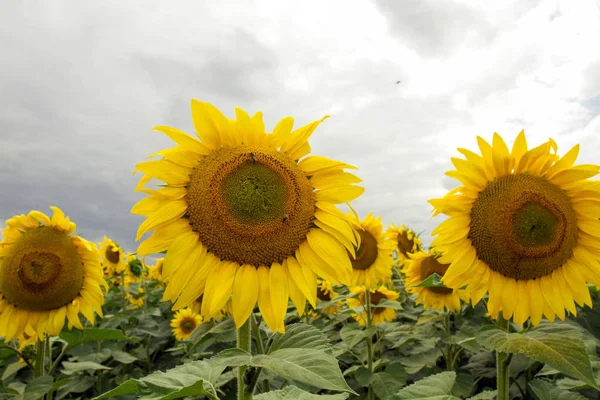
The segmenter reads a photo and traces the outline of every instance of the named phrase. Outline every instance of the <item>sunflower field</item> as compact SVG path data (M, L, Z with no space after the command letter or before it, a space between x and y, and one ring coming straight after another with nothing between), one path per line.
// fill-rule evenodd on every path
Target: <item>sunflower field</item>
M447 175L458 182L444 197L429 200L438 225L431 233L415 232L401 222L384 227L381 216L357 214L351 203L363 193L359 171L349 163L311 154L309 139L326 117L295 129L292 117L285 117L268 132L260 112L251 116L239 108L231 119L207 102L191 101L194 135L166 126L155 127L175 143L135 165L141 198L130 211L145 218L137 232L138 249L125 249L108 237L96 244L77 235L77 225L56 205L50 205L51 215L37 209L8 219L0 240L0 399L158 399L319 400L364 399L371 400L600 399L600 292L600 181L592 180L600 171L598 165L576 164L579 145L561 155L553 139L530 147L523 131L511 140L512 148L495 132L490 143L478 136L478 150L458 149Z

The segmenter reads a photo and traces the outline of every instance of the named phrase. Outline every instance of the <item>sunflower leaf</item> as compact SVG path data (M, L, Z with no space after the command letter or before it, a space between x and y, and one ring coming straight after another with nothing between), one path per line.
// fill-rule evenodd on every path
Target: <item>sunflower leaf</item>
M411 287L447 287L442 283L441 279L441 276L436 273L433 273L427 278L418 284Z
M121 330L117 329L89 328L82 330L75 330L67 331L63 330L60 334L59 337L68 343L68 348L70 349L85 342L96 342L106 340L120 340L126 341L131 339L125 336Z
M281 349L292 348L301 348L319 350L330 351L331 349L330 343L323 333L315 327L311 325L298 323L287 326L285 334L276 333L269 349L268 354Z
M539 379L535 379L529 383L529 386L533 392L536 397L541 400L549 399L566 400L583 400L587 398L577 393L572 392L558 388L554 386L549 382L545 380Z
M522 354L529 358L546 364L569 376L579 379L593 387L598 388L594 378L593 370L580 333L577 329L568 324L549 323L540 325L536 328L524 333L509 333L495 326L487 326L480 329L476 334L477 341L483 346L491 350L515 354Z
M349 394L345 393L340 394L324 395L315 394L304 391L294 386L287 386L280 390L273 391L253 396L254 400L322 400L344 400L348 398Z
M456 372L443 372L438 374L429 376L420 380L415 383L400 390L390 399L395 400L414 400L418 399L427 400L458 400L460 399L452 395L452 390L456 377Z
M36 400L41 398L47 393L48 393L53 386L54 381L51 376L41 376L36 378L35 378L28 383L23 393L23 399L30 400Z

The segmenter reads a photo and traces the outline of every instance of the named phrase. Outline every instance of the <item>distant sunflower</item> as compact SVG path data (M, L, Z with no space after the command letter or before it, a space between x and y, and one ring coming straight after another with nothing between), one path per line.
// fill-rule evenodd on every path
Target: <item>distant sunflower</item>
M162 270L164 258L157 258L156 261L155 265L149 267L148 270L148 279L155 280L161 282L162 280Z
M170 324L173 334L177 340L187 340L196 327L202 323L202 318L199 314L195 313L189 308L185 308L178 311L177 312L171 321Z
M407 292L417 294L416 305L423 303L426 309L434 309L443 311L445 309L452 311L456 311L460 309L461 305L461 299L468 302L469 298L467 291L460 289L453 289L445 287L414 287L430 276L435 273L443 277L450 264L442 264L437 260L438 256L422 251L410 255L411 259L406 265L404 271L406 275L405 287Z
M144 292L145 294L143 287L139 286L137 290L137 293L133 293L128 290L127 293L126 297L128 301L131 305L129 308L132 309L136 309L141 307L144 305L145 297Z
M391 239L389 234L383 232L383 227L381 223L381 217L374 217L370 212L362 222L353 213L349 213L349 218L353 224L360 238L360 245L354 247L355 253L350 254L352 262L352 285L363 285L369 287L374 287L387 282L391 279L393 261L392 254L396 246L395 241Z
M105 236L104 239L100 244L100 260L106 277L110 277L121 274L125 270L127 261L127 255L121 247L112 240Z
M366 305L366 287L362 286L358 286L351 289L350 293L359 295L358 299L350 298L346 300L349 308L355 309L353 308L363 307L363 311L359 314L352 314L353 318L362 326L366 326L367 314L365 309ZM398 292L389 289L384 286L370 289L371 305L379 305L382 300L386 299L392 301L396 300L399 296ZM383 322L389 322L396 319L396 311L394 308L384 307L372 307L372 324L376 325Z
M233 317L238 328L246 321L257 302L267 325L273 330L284 332L284 320L290 296L299 309L307 299L314 306L316 299L316 275L321 276L334 283L350 281L351 263L345 248L351 249L355 238L346 216L334 205L348 202L358 197L365 189L353 185L361 180L343 170L355 168L347 164L318 156L306 157L310 150L308 139L324 118L292 131L293 119L287 116L277 124L272 134L266 133L260 112L251 117L244 110L236 109L236 120L230 120L210 104L192 100L192 118L200 141L176 129L164 126L155 128L175 141L178 146L155 153L163 159L139 163L135 170L144 173L137 188L150 195L133 206L132 212L148 217L138 228L137 241L147 232L155 232L138 247L138 255L144 255L168 250L163 266L163 276L168 282L163 299L174 301L174 310L186 307L203 294L202 315L207 320L221 310L231 295ZM142 189L152 177L167 184L158 190Z
M231 300L229 300L221 310L213 315L211 319L214 320L220 320L224 319L226 315L231 315ZM202 295L192 303L189 307L193 312L199 314L201 313L202 303L203 296Z
M71 236L77 227L58 207L50 207L54 213L51 219L40 211L32 211L27 215L19 215L7 220L0 246L0 335L8 341L15 337L23 337L24 333L35 335L37 339L42 339L44 334L59 335L67 318L69 330L73 326L79 329L83 329L79 316L80 312L94 325L94 311L101 316L104 297L101 286L106 287L96 245L77 236Z
M445 174L458 180L463 184L442 198L428 201L434 206L434 214L443 213L451 217L439 225L432 233L437 236L432 243L436 250L444 253L439 262L451 264L442 280L447 286L456 288L467 285L474 305L489 292L488 311L494 319L501 310L504 317L522 325L530 316L533 325L538 325L543 315L552 322L557 315L561 320L565 318L565 309L575 315L576 305L592 305L586 281L600 286L600 250L600 182L588 180L600 172L600 166L587 164L573 167L579 151L579 144L574 147L561 158L556 155L557 144L552 140L528 151L525 136L521 131L510 151L501 137L495 132L492 145L477 137L482 156L468 150L459 149L466 159L451 158L456 169Z
M387 233L396 240L397 250L396 254L399 262L404 265L410 259L409 255L421 250L421 245L422 241L418 238L417 234L403 224L398 228L394 223L387 229L386 233Z
M318 277L317 296L317 301L325 302L329 302L335 298L340 295L334 289L332 285L328 282ZM330 316L334 315L341 310L342 306L342 301L336 301L335 303L329 306L324 307L320 311Z

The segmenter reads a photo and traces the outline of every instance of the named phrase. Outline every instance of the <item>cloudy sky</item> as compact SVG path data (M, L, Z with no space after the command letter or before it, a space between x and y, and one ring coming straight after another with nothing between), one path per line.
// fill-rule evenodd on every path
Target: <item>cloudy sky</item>
M139 177L131 175L135 164L172 143L152 126L169 125L193 133L189 103L192 97L213 103L230 117L236 105L252 113L262 110L269 130L283 116L292 115L299 126L329 114L333 116L320 126L311 139L313 153L355 164L367 190L354 204L361 216L372 210L387 223L407 224L427 237L440 220L432 219L427 199L443 195L456 182L444 176L457 147L475 148L477 134L489 140L496 130L510 143L522 128L533 145L552 137L558 142L561 155L576 143L581 143L580 163L597 163L600 148L600 53L597 49L600 36L600 1L505 1L499 2L415 0L360 0L283 2L279 1L112 1L94 2L25 0L0 4L0 221L33 209L49 211L48 205L60 206L78 225L78 233L97 242L106 234L134 252L134 235L142 218L128 213L140 196L132 191Z

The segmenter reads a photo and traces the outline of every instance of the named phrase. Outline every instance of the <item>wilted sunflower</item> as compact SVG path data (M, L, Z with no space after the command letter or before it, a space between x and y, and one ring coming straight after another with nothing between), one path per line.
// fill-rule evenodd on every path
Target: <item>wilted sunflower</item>
M58 335L67 319L69 329L73 326L79 329L83 329L78 313L82 314L94 325L94 311L101 316L104 297L101 286L106 287L96 245L77 236L71 236L77 227L58 207L50 207L54 212L51 219L40 211L32 211L27 215L19 215L7 220L0 246L0 333L7 341L14 337L21 337L26 332L30 335L35 335L37 339L42 339L44 334Z
M100 248L100 260L103 267L105 276L110 277L121 274L125 270L127 262L127 255L121 247L112 240L105 236L103 242L99 242Z
M317 296L317 300L321 302L329 302L335 298L340 295L334 289L332 285L328 282L318 277ZM320 311L330 316L334 315L341 310L342 306L342 301L337 301L333 304L325 307L323 307ZM302 314L298 313L302 316Z
M417 234L403 224L398 228L394 223L387 229L386 233L392 237L396 241L397 251L396 253L399 263L403 265L410 260L409 255L421 250L421 245L422 241L418 238Z
M391 279L393 260L392 256L393 252L396 247L396 242L392 240L389 234L383 232L383 227L381 223L381 217L376 218L370 212L361 222L355 214L350 211L348 215L360 238L359 246L355 246L355 254L350 254L353 269L352 276L352 285L363 285L369 287L374 287L387 282Z
M367 288L363 286L356 286L350 290L350 294L359 294L358 299L354 298L350 298L346 300L349 308L354 308L362 307L363 311L359 314L352 314L352 316L361 326L366 326L367 314L366 309L366 292ZM398 292L389 289L383 285L377 288L371 288L370 291L371 304L374 306L379 305L382 300L386 299L392 301L396 300L399 296ZM388 307L372 307L372 325L376 325L380 323L393 321L396 317L396 309Z
M178 311L177 312L171 321L170 324L173 334L177 340L187 340L196 327L202 323L202 318L199 314L195 313L189 308L185 308Z
M451 311L459 310L461 306L461 300L468 301L469 299L468 293L462 289L453 289L445 287L414 287L435 273L443 277L450 264L443 264L438 261L438 255L428 253L423 251L418 252L410 255L410 261L407 261L404 271L406 276L405 287L407 292L417 294L416 305L423 303L425 309L431 309L442 310L447 309Z
M557 145L551 140L529 151L523 131L517 137L510 153L502 138L495 132L492 145L477 137L482 156L468 150L458 149L467 159L451 158L456 169L445 174L459 180L463 185L453 190L443 198L430 200L435 209L434 214L443 213L451 216L432 232L437 236L432 243L436 251L445 252L439 261L451 264L442 280L448 287L468 287L474 305L488 292L488 311L494 319L501 310L505 319L512 317L519 325L531 317L532 324L537 325L543 315L551 321L557 317L565 319L565 309L576 315L575 302L582 306L592 304L586 282L600 285L600 220L600 182L587 180L600 172L597 165L574 165L580 146L575 146L561 158L556 155Z
M361 180L343 170L355 168L347 164L318 156L304 157L311 151L307 140L324 118L292 131L293 119L287 116L277 124L272 134L266 133L260 111L251 117L244 110L236 109L236 120L230 120L210 104L192 100L192 115L198 140L174 128L156 127L176 142L178 146L155 153L163 159L138 163L136 170L144 174L137 188L150 195L136 204L131 212L148 217L138 229L137 240L146 232L154 230L153 234L138 247L138 255L144 255L168 250L163 267L163 276L168 282L163 299L174 301L174 310L188 306L203 293L202 314L206 320L221 310L231 295L233 317L238 328L246 321L257 302L265 321L272 330L284 331L284 320L290 296L298 307L303 307L307 298L314 307L316 296L316 275L322 276L333 283L350 281L351 264L346 249L352 250L356 239L346 217L334 204L349 202L359 196L365 189L353 185ZM158 190L142 189L152 177L165 182L166 186Z

